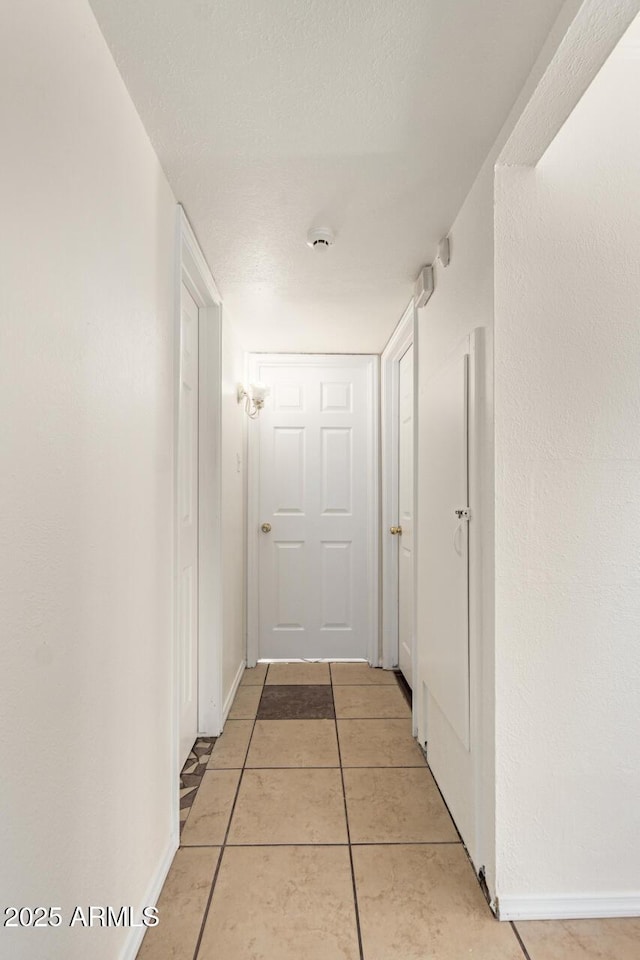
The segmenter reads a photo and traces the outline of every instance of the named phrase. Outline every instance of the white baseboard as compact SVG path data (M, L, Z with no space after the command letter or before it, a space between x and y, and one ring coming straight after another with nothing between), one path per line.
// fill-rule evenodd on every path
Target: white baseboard
M179 845L179 840L172 837L165 851L149 885L148 891L140 908L147 906L156 906L163 886ZM120 955L120 960L135 960L147 927L131 927L129 931L124 947Z
M580 919L632 917L640 916L640 893L629 895L603 895L599 897L580 896L570 897L561 896L535 897L499 897L497 914L500 920L510 921L525 920Z
M246 665L246 661L243 659L240 664L230 690L224 701L223 709L222 724L225 723L244 673Z

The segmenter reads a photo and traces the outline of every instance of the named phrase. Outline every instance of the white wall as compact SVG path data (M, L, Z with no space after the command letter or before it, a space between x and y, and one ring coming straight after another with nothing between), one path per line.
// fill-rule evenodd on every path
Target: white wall
M620 908L640 913L640 697L640 239L640 59L636 50L613 54L536 168L499 168L496 180L496 735L498 892L505 915L515 915L529 896L547 898L542 911L611 913Z
M223 575L223 702L228 710L236 679L246 657L245 626L245 586L246 526L245 453L247 418L242 405L237 403L237 383L245 381L245 364L243 351L228 313L223 312L222 361L222 553Z
M171 800L175 786L170 765L173 487L173 357L174 199L86 1L24 0L3 6L0 15L0 184L2 204L0 304L2 441L0 448L2 639L0 646L0 747L2 766L0 833L0 902L4 905L56 905L66 912L75 904L142 905L150 891L150 881L170 852ZM115 960L130 931L66 928L52 931L1 930L1 956L23 960Z

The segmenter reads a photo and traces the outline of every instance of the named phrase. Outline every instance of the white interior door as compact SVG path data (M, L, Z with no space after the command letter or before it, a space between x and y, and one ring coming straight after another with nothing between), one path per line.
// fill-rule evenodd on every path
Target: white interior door
M401 529L398 547L398 636L399 646L398 657L399 667L411 688L413 686L414 586L414 565L413 470L413 412L414 408L413 345L402 356L399 365L398 443L398 504L399 508L398 523Z
M198 544L198 406L199 314L197 304L183 282L181 291L178 470L178 660L179 682L179 739L180 765L184 764L198 733Z
M429 464L424 476L421 521L434 548L428 552L422 583L426 627L424 641L425 678L429 692L464 746L469 749L470 686L469 661L469 615L468 520L455 513L469 506L468 463L468 400L469 344L468 338L446 365L426 384L424 402L421 407L421 431Z
M375 435L376 414L374 386L377 357L301 357L257 360L256 377L270 386L272 393L254 426L259 432L257 545L259 609L258 615L259 657L270 659L367 658L377 636L377 473Z

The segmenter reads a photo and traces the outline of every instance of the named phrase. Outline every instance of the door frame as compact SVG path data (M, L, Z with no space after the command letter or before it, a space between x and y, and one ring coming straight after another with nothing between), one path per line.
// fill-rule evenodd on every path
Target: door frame
M344 357L367 362L367 397L371 412L371 433L368 444L367 467L367 495L370 507L367 554L369 558L372 588L369 598L369 616L371 628L367 651L368 662L373 666L380 666L379 633L380 616L379 597L379 542L380 538L379 509L379 458L380 450L379 357L371 354L303 354L252 353L247 356L247 380L256 380L258 363L269 362L299 366L340 366ZM247 667L255 666L259 653L259 627L260 623L259 594L259 419L249 422L247 444Z
M221 545L221 368L222 300L183 207L178 204L176 222L176 262L173 337L174 428L173 461L174 498L173 535L174 572L173 581L173 727L172 745L174 798L173 821L175 835L179 837L179 792L177 788L179 775L179 673L178 664L179 642L178 605L178 463L181 288L183 281L199 307L198 472L198 735L219 736L223 723Z
M415 334L416 312L412 298L381 355L381 367L382 519L382 666L386 669L397 667L399 659L398 580L399 539L386 534L390 526L397 524L399 503L398 466L399 432L398 428L399 402L400 361L410 347L414 346L413 367L414 374L413 433L414 450L413 505L414 529L417 529L416 503L417 447L417 400L418 376ZM414 540L413 572L414 594L414 625L415 621L416 572L417 566L415 553L417 546L417 535ZM416 646L415 637L412 646L412 667L414 682L416 677Z

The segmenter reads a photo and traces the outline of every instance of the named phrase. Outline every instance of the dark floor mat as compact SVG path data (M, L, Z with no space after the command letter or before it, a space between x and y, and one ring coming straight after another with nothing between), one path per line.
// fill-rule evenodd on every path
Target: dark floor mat
M335 719L335 712L331 685L273 685L264 687L258 710L257 719L261 720L276 719Z

